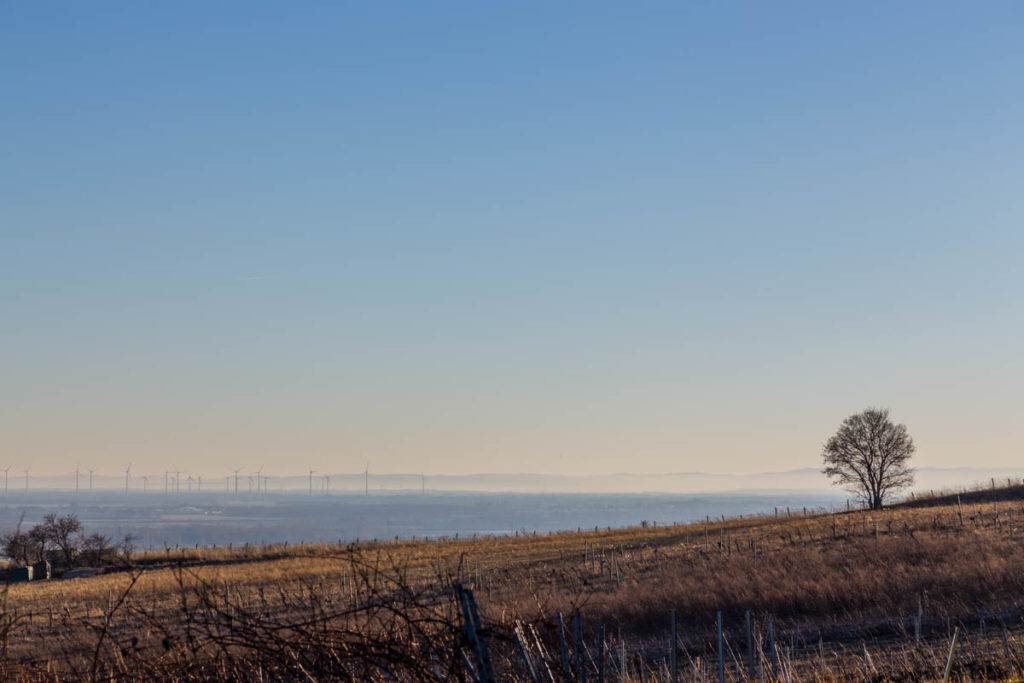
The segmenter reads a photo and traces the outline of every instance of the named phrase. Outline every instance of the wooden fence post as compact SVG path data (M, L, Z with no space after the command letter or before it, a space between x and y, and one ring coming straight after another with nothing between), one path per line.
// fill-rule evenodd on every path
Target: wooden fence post
M474 653L474 657L476 661L475 678L481 683L493 683L494 677L486 641L482 632L482 624L472 590L465 588L460 584L455 583L455 592L463 614L464 628L467 640ZM468 659L462 651L464 661L468 664ZM472 673L474 667L468 667Z

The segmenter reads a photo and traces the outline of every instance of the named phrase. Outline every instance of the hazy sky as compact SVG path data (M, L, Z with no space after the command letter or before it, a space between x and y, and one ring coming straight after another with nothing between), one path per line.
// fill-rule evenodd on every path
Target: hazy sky
M0 462L54 474L82 466L209 472L262 464L270 471L378 471L575 473L776 470L820 465L820 446L846 415L869 406L887 406L918 441L918 465L1018 465L1024 439L1024 6L1018 2L959 3L591 2L301 3L7 3L0 12Z

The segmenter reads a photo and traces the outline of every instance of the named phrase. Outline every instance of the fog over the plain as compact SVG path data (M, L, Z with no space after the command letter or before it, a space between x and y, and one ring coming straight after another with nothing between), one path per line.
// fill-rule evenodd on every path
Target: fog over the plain
M0 488L0 534L38 522L49 512L78 515L89 533L100 532L116 540L130 533L141 547L282 543L545 533L586 528L683 523L719 516L796 514L808 510L841 509L857 504L848 493L829 485L818 469L740 475L685 473L662 475L573 476L485 474L458 476L359 473L276 476L267 471L205 478L183 473L132 474L116 476L94 472L90 492L88 472L79 472L77 493L74 474L32 477L8 475L5 488ZM967 488L1024 477L1024 469L920 469L916 491Z
M188 472L130 472L126 490L133 494L175 494L224 493L246 496L304 492L319 496L347 492L398 492L402 491L544 493L662 493L799 492L824 494L839 492L817 468L804 468L784 471L737 474L698 472L657 473L624 473L604 475L579 475L482 473L461 475L408 473L340 472L287 473L264 468L258 472L243 470L222 475L199 475ZM1001 481L1024 478L1024 468L947 468L921 467L916 470L914 491L969 488ZM75 472L57 475L33 475L29 471L27 491L76 491ZM95 490L126 491L125 473L113 474L94 471L91 485ZM11 470L6 481L7 496L13 499L26 493L26 473ZM87 470L79 470L77 486L80 495L87 493L91 484Z

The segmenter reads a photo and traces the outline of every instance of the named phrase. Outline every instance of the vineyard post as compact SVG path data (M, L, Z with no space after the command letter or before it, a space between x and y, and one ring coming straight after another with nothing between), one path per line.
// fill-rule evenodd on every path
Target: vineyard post
M517 621L513 630L513 634L526 670L529 677L532 683L539 683L539 679L525 643L521 634L521 624Z
M756 673L754 665L754 655L752 623L751 614L750 610L747 610L745 615L746 623L747 654L748 674L749 679L756 679Z
M724 653L723 634L723 619L722 612L718 610L717 617L717 647L719 683L725 683Z
M557 613L561 651L562 657L563 671L567 679L571 676L571 670L569 664L567 648L565 637L565 630L564 621L561 612Z
M678 678L677 655L676 656L677 641L676 609L671 609L671 623L670 658L671 683L677 683Z
M575 617L575 632L576 680L580 683L585 683L585 669L582 614L578 611Z
M959 630L958 626L954 630L943 678L942 683L948 683L950 677Z
M1002 628L1002 635L1004 647L1004 653L1007 660L1009 674L1012 676L1014 668L1008 641L1007 629L1006 629L1005 624Z

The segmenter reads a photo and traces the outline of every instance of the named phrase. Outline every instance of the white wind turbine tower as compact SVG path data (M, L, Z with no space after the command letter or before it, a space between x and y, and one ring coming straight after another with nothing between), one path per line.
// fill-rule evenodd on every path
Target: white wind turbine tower
M242 468L238 468L233 470L234 478L234 495L236 499L238 495L238 489L239 473Z
M254 482L252 474L247 476L248 482L248 495L251 497L253 489L253 484Z
M90 496L93 492L93 475L96 470L94 469L90 469L88 470L89 474L89 490Z
M180 477L181 471L175 471L176 476L175 481L175 493L178 494L180 493Z
M311 469L309 471L309 495L312 496L313 494L313 475L316 471Z
M258 495L260 493L263 467L262 465L256 472L256 491Z
M4 475L4 496L6 497L8 493L9 470L11 469L12 465L8 465L7 467L3 469Z
M169 476L170 472L166 470L165 471L165 494L166 496L169 492Z
M201 475L197 475L197 493L201 493L202 478Z
M25 491L26 495L28 494L29 490L29 474L30 468L26 468L24 471L25 479Z
M77 498L79 491L80 465L76 465L75 476L75 494Z
M130 472L131 466L130 462L125 471L125 494L127 495L129 491Z
M191 493L193 478L190 474L187 478L187 491L190 495Z
M144 490L144 494L147 492L148 488L148 475L143 475L142 479L143 479Z

